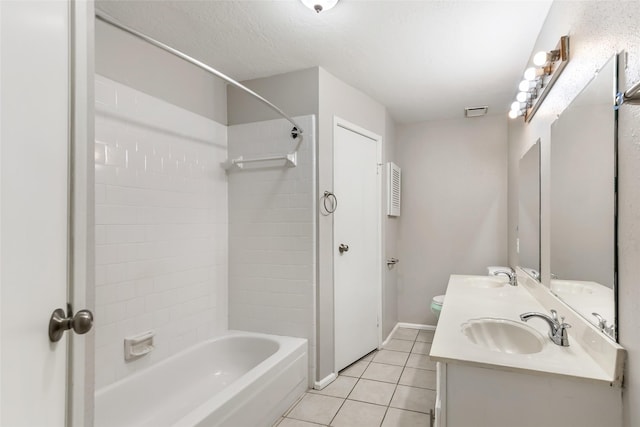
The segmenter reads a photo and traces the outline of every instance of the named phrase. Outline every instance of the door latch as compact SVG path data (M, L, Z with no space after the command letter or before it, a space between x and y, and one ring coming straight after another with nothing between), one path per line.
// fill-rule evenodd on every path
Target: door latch
M349 251L349 246L345 244L340 244L338 249L340 253L341 254Z

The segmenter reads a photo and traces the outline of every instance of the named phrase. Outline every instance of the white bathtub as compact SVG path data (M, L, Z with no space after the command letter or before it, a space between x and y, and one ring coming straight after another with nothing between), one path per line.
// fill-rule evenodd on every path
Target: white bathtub
M306 390L308 383L308 367L307 344L306 339L240 332L229 332L229 334L196 345L153 366L97 391L95 397L95 427L119 427L134 426L157 427L215 426L248 427L271 426L294 401Z

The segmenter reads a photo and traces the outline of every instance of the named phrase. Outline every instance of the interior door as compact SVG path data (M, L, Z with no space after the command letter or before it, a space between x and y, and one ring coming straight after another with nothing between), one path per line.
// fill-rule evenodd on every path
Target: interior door
M67 308L68 236L69 76L69 5L67 1L20 1L2 0L0 4L0 263L1 312L0 391L0 424L4 426L64 426L66 417L67 339L52 344L48 337L49 318L56 307Z
M379 309L381 301L380 236L379 226L380 218L379 190L378 141L361 131L354 130L338 122L334 128L334 192L338 200L338 206L334 214L334 299L335 321L335 354L336 372L342 369L378 347L379 341Z

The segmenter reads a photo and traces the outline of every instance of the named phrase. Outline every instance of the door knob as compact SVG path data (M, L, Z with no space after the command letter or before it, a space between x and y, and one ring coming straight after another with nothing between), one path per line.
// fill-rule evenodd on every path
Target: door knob
M344 253L349 251L349 246L345 244L340 244L338 249L339 249L340 254Z
M74 332L78 334L85 334L91 330L93 323L93 315L91 311L87 310L79 310L72 318L70 313L66 315L64 309L58 308L51 315L49 326L49 338L51 342L56 342L60 340L66 330L73 329Z

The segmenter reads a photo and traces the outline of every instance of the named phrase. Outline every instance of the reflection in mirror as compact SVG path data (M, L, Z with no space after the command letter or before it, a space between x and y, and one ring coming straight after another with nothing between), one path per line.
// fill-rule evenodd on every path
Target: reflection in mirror
M551 231L551 280L550 287L553 292L613 339L616 340L615 291L616 263L615 254L615 217L616 131L617 116L613 107L617 83L617 56L613 56L551 126L551 159L550 163L551 205L550 223Z
M524 154L519 163L519 198L518 221L518 241L517 246L519 263L520 267L535 279L540 281L540 161L540 142L539 140Z

